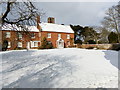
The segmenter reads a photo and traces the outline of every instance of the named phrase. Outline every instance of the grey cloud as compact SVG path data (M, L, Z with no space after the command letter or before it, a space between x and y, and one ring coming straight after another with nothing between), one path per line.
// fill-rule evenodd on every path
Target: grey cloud
M100 22L103 18L105 14L104 13L107 9L113 5L117 4L117 2L90 2L37 2L36 4L39 8L44 10L45 13L46 11L46 17L42 18L42 21L46 21L46 18L50 16L55 17L56 21L56 23L61 24L77 24L85 26L86 25L92 25L92 26L96 25L100 25Z

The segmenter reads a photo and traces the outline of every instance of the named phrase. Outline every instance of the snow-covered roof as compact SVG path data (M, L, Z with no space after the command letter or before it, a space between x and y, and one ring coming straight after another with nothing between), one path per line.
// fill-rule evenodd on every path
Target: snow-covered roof
M42 29L42 31L54 32L58 32L69 33L74 33L74 32L70 26L68 25L62 25L49 23L40 23L40 25Z
M34 32L39 32L39 31L36 26L30 26L28 27L29 31Z
M41 26L42 30L42 31L55 32L69 33L74 33L74 32L70 26L68 25L63 25L48 23L40 23L39 25ZM22 29L21 28L16 26L17 25L6 24L8 25L4 25L2 28L2 30L7 30L18 31L22 31ZM28 27L28 31L33 32L39 32L39 31L36 26L26 26Z
M16 26L17 25L6 24L8 25L3 25L2 29L0 30L5 30L18 31L22 31L22 29L21 28ZM39 31L36 26L26 26L28 29L28 31L33 32L39 32Z

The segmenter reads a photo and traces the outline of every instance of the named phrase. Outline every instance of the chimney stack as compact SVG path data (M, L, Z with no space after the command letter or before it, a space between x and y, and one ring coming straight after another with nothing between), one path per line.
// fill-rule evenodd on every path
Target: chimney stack
M41 16L37 15L37 20L36 18L37 25L37 29L41 30L41 26L39 25L40 23L40 17Z
M53 17L49 17L48 19L48 23L53 23L54 25L55 21L55 18Z

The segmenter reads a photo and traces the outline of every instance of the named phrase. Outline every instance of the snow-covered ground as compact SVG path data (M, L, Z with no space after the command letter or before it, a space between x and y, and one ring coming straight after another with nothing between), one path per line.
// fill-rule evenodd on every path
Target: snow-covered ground
M0 52L0 55L2 55L2 65L2 73L0 73L1 76L2 74L2 87L6 87L27 88L118 88L118 53L117 51L105 50L90 50L74 48L68 48L64 49L60 49L42 50L30 50L28 51L24 50L12 51Z

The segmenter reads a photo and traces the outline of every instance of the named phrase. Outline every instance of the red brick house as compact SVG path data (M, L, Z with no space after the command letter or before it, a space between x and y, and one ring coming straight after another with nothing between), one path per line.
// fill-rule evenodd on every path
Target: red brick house
M74 41L74 33L70 26L66 25L63 25L55 24L54 18L48 18L48 23L40 23L40 19L38 16L37 21L37 26L28 26L28 28L29 34L23 33L22 32L20 29L20 28L11 27L11 25L3 26L1 30L0 31L2 34L2 40L7 40L8 42L8 49L11 50L15 49L16 48L23 48L36 49L41 46L42 40L45 36L49 42L50 41L53 45L54 48L62 48L67 47L71 45L73 45Z

